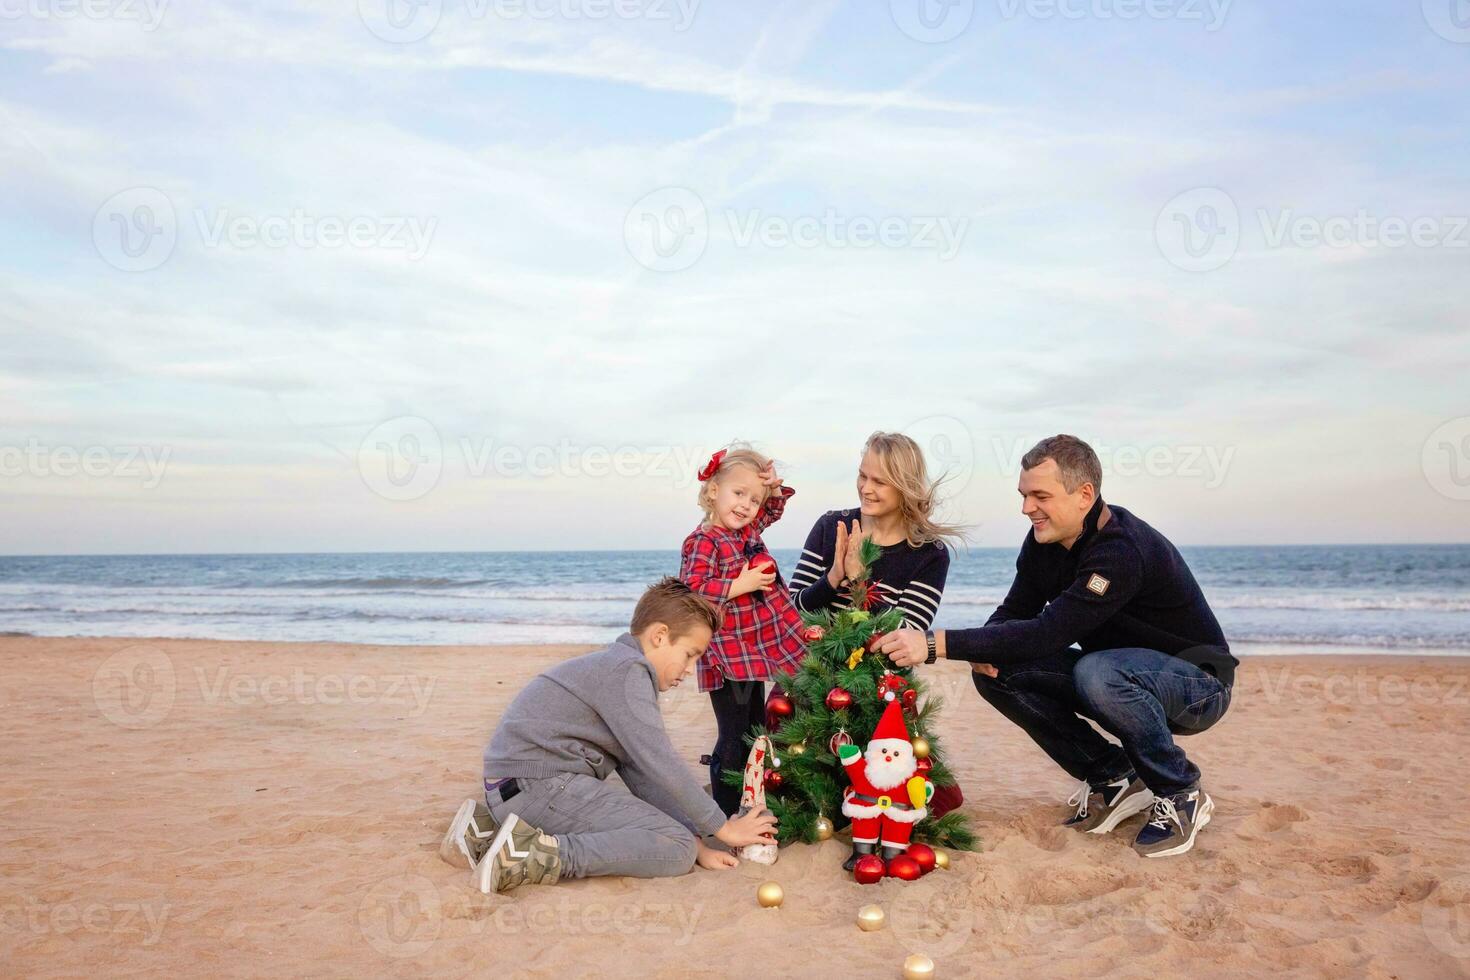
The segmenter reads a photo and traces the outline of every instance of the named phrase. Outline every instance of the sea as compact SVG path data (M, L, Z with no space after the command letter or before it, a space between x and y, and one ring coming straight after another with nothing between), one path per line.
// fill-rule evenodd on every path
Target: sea
M158 637L394 644L605 643L623 631L644 585L679 569L676 550L623 551L283 554L0 557L0 635ZM1256 652L1470 653L1470 545L1181 547L1234 648ZM1015 550L975 548L955 554L936 627L980 626L1002 598L1014 574ZM793 569L798 552L774 550L781 569Z

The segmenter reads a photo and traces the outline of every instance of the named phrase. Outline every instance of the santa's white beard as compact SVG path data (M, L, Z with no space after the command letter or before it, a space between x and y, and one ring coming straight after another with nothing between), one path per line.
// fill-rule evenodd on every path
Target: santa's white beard
M905 744L896 751L890 745L889 760L885 762L882 742L870 744L864 756L865 762L865 774L869 782L877 789L890 789L898 787L905 783L917 770L911 747Z

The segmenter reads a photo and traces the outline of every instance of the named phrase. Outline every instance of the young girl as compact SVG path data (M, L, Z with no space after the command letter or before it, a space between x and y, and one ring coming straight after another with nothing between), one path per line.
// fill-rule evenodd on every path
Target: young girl
M738 811L741 787L725 785L720 774L726 769L743 770L747 752L743 737L752 726L764 723L765 681L782 672L795 672L805 652L801 620L779 575L772 569L751 568L752 558L768 553L759 533L780 518L794 490L783 486L771 460L746 446L737 445L715 453L700 474L698 501L706 519L683 541L680 578L698 593L724 605L724 624L699 662L698 690L709 692L717 723L717 740L709 761L713 797L727 815Z

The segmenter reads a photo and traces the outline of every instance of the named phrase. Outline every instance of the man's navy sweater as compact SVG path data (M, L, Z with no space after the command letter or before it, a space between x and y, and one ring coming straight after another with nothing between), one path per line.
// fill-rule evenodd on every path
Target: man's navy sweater
M1107 506L1099 497L1085 518L1084 529L1070 550L1059 543L1041 544L1028 532L1016 564L1017 574L1009 593L984 627L945 631L946 654L950 659L997 665L1013 665L1052 655L1076 643L1085 652L1124 648L1148 648L1186 659L1231 685L1236 664L1217 620L1181 554L1163 535L1125 509Z

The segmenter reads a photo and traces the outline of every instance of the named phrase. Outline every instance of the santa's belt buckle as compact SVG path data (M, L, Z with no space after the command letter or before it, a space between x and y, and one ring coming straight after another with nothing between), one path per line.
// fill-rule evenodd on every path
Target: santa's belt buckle
M891 797L887 795L882 795L877 798L876 804L879 808L885 810L891 807L893 802Z

